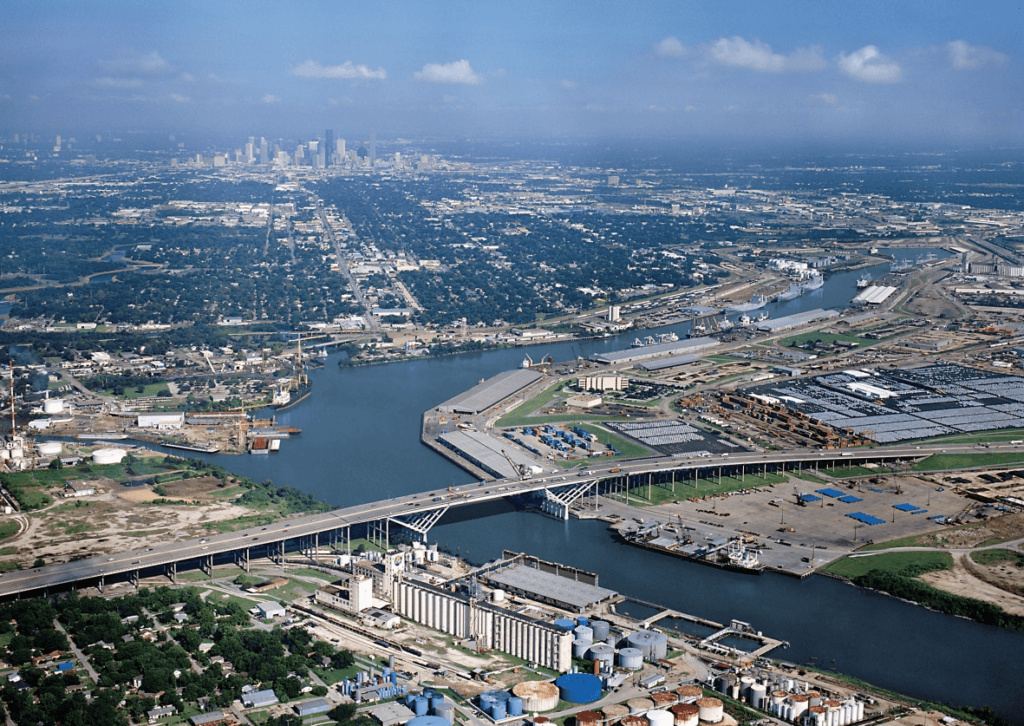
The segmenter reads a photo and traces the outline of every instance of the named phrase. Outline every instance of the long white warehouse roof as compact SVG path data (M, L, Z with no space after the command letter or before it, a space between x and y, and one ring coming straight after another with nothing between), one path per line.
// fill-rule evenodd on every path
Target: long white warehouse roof
M869 304L880 304L895 292L898 288L891 286L881 286L877 285L867 287L853 299L853 302L859 302Z
M543 377L540 373L527 369L517 369L515 370L502 372L447 401L437 407L439 411L447 413L464 413L477 414L509 397Z
M709 337L698 338L666 343L651 345L620 351L591 355L590 360L597 362L613 364L626 363L655 358L662 356L690 354L719 345L719 341Z

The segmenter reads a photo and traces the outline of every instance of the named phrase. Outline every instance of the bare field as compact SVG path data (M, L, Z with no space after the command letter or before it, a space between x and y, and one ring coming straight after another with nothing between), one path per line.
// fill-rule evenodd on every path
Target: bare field
M996 605L1008 613L1015 615L1024 615L1024 597L1008 591L976 576L965 564L963 555L956 555L953 568L949 570L925 573L918 578L934 587L956 595L984 601Z

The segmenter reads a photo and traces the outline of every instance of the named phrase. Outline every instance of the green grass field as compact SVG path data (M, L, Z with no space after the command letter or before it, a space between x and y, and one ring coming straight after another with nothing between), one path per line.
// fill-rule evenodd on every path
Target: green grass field
M865 574L873 570L880 570L899 574L910 566L916 566L925 571L933 571L951 569L953 562L952 555L946 552L894 552L862 557L844 557L825 566L821 571L850 578Z
M531 421L535 422L539 419L528 417L534 412L557 398L568 398L568 391L561 395L564 384L560 382L550 387L533 398L528 400L511 412L497 421L496 426L503 427L530 425Z
M619 435L599 426L580 424L581 428L597 436L598 440L601 444L610 444L626 458L634 458L647 456L651 454L651 450L641 445L628 440Z
M939 454L933 455L914 465L911 470L918 471L938 471L1013 464L1024 463L1024 453L981 453L977 454Z
M699 497L780 483L788 480L783 475L769 473L764 477L752 474L743 478L723 476L720 482L717 477L713 479L701 478L697 480L676 481L673 493L672 484L664 485L635 486L630 489L629 503L634 506L642 507L662 504L692 497ZM620 501L626 501L625 494L613 494L608 497Z
M866 476L872 476L877 475L879 471L860 466L848 466L846 467L838 467L833 470L821 470L826 472L831 476L835 478L848 478Z
M975 562L982 565L993 565L1003 563L1009 563L1014 565L1019 568L1024 568L1024 553L1005 549L991 549L972 552L970 554L971 559Z
M1024 429L1015 428L996 431L986 431L969 434L962 434L896 442L891 446L925 443L930 445L941 444L988 442L1005 442L1013 440L1024 440Z
M789 471L788 475L796 478L818 484L826 484L826 481L812 474L802 471Z
M149 397L156 396L162 391L168 391L167 383L159 382L144 385L141 392L137 390L137 387L126 387L122 398L133 399L144 397ZM103 393L107 395L114 395L113 389L106 389Z
M0 522L0 541L8 539L16 534L19 530L19 526L17 522L9 521ZM3 554L2 550L0 550L0 554ZM3 548L6 549L14 549L12 548Z

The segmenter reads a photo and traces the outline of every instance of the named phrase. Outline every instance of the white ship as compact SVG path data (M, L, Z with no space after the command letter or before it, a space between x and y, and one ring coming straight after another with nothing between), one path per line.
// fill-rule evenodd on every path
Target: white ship
M804 292L803 286L799 284L791 284L788 289L780 293L776 296L776 300L779 302L789 301L798 297Z
M765 296L758 294L754 294L749 303L744 303L728 307L726 312L735 312L744 313L749 312L763 308L767 304L768 300Z
M869 286L872 280L870 273L865 273L865 275L858 279L856 285L857 289L863 289Z
M821 288L824 284L823 275L815 273L811 275L807 280L801 283L801 288L806 292L814 291Z

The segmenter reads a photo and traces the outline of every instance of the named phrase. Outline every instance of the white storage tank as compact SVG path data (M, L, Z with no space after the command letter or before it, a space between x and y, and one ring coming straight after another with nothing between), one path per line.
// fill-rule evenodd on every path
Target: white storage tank
M707 723L718 723L723 720L724 714L724 707L722 701L716 698L705 697L697 700L696 704L699 710L699 721Z
M609 637L610 626L607 621L599 620L594 620L589 622L589 626L592 630L593 639L596 641L605 641Z
M650 726L674 726L674 717L671 712L662 710L651 710L646 713L647 720Z
M639 670L643 668L643 652L636 648L621 648L618 655L619 666L628 670Z
M767 687L765 683L756 682L751 686L748 700L750 705L756 708L761 709L765 707L765 703L767 696Z
M772 691L770 698L770 703L773 708L777 708L785 699L788 695L786 691L780 690Z
M656 661L665 658L667 651L667 637L661 633L649 630L641 630L633 633L627 636L627 643L629 647L638 648L643 652L644 658L650 661Z
M586 640L577 638L573 643L573 658L582 658L586 657L587 652L594 643L590 640Z
M505 591L498 589L492 591L491 598L493 603L501 603L505 602Z
M807 710L809 703L809 699L806 694L797 693L795 694L791 694L787 700L792 710L792 720L794 720L802 715Z
M512 694L522 699L524 712L540 712L552 710L558 706L560 696L558 687L554 683L543 681L528 681L515 685L512 689Z
M127 454L127 450L116 448L102 448L94 451L92 455L94 463L99 464L118 464Z
M61 442L57 441L48 441L37 444L37 448L41 456L54 456L60 454L63 448Z
M740 698L743 700L749 701L749 697L751 688L755 682L755 679L751 676L745 675L740 677Z
M827 713L827 708L821 705L813 705L808 708L808 716L810 720L810 726L825 726Z
M614 666L614 656L615 652L611 645L603 644L596 644L591 646L587 654L588 658L593 661L599 661L609 667Z
M53 398L44 400L43 405L43 410L45 414L56 414L64 412L64 403L63 399Z
M592 641L594 640L593 631L589 626L580 625L575 628L575 634L577 639L582 639Z

